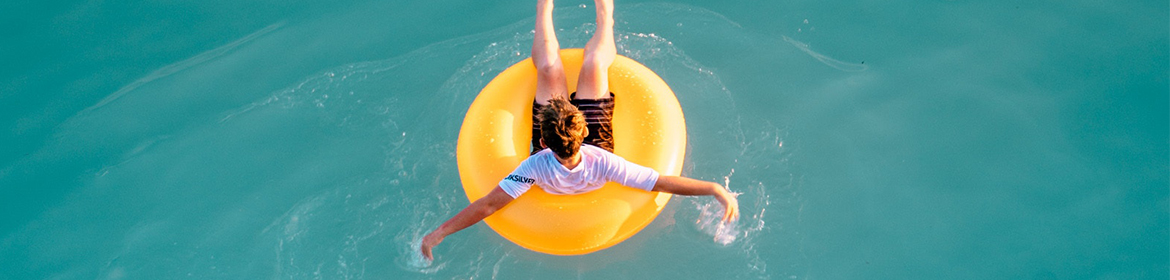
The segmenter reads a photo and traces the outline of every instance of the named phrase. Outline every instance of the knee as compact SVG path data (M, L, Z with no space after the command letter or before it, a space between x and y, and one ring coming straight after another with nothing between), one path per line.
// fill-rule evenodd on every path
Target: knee
M559 61L539 61L535 63L536 69L540 75L550 76L562 74L561 66Z
M595 69L597 68L601 65L601 61L597 59L595 55L586 55L582 60L582 69Z
M612 59L607 59L604 55L588 54L583 58L582 65L582 69L598 69L607 70L610 64L612 64Z

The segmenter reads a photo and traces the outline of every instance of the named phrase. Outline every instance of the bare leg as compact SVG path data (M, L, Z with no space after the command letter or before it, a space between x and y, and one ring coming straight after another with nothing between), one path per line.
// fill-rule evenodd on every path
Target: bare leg
M613 30L614 21L612 16L613 10L612 0L595 0L597 19L595 35L590 40L585 47L583 65L578 79L576 99L599 99L608 97L608 69L615 59L616 53Z
M538 104L547 105L549 99L556 97L568 99L567 83L559 53L559 43L556 37L552 16L554 5L552 0L538 0L534 41L532 49L532 58L537 70L537 86L535 100Z

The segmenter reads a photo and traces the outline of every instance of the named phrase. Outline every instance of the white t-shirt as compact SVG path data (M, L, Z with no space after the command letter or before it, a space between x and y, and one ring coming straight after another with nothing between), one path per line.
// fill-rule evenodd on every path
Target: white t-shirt
M622 185L650 191L659 177L659 173L650 168L635 164L603 149L586 144L581 146L580 152L582 157L581 163L571 170L567 168L559 162L551 150L545 149L531 156L522 162L512 173L499 182L499 186L507 193L514 198L518 197L529 189L535 184L540 186L544 191L553 194L575 194L587 192L601 188L605 183L612 181Z

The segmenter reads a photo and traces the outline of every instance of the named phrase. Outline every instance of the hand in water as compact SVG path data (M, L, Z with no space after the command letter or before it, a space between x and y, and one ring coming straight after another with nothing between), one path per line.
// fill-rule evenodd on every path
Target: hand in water
M725 211L723 219L722 218L723 222L731 222L737 220L739 215L738 202L734 194L729 192L724 191L717 195L716 194L716 199L725 207Z
M421 252L425 258L429 261L433 261L432 248L442 242L444 237L435 233L436 232L432 232L425 236L422 240L420 248Z

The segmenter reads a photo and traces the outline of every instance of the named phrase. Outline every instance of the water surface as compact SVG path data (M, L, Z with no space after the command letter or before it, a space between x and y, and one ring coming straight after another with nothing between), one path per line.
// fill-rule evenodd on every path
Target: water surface
M717 205L712 199L676 197L645 231L618 246L585 256L559 257L531 252L505 241L481 223L446 239L430 264L414 253L418 238L467 205L455 167L454 146L463 115L476 94L497 72L529 56L534 9L529 1L443 3L194 1L158 3L61 2L1 4L8 42L0 45L0 120L7 128L0 139L0 278L11 279L428 279L473 278L894 279L915 278L1164 279L1170 272L1170 184L1168 3L1161 2L888 1L729 3L675 1L663 3L618 2L616 14L619 52L649 66L671 85L684 108L690 139L684 175L723 183L739 194L743 218L730 228L716 225ZM556 13L562 47L581 47L593 32L591 3L562 0Z

